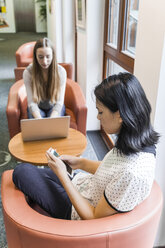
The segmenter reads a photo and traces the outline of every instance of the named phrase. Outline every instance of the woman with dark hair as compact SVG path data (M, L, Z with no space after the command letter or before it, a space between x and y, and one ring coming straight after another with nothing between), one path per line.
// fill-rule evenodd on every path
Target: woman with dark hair
M70 219L91 219L109 216L119 212L126 212L132 210L149 196L152 186L154 178L155 162L155 145L158 141L159 136L153 129L150 122L151 107L141 86L136 77L129 73L119 73L121 74L110 76L95 88L94 93L96 97L96 107L98 111L98 118L104 130L109 134L116 134L117 137L115 147L105 155L103 161L93 161L86 159L67 155L63 155L59 158L53 155L50 148L46 153L49 168L40 169L28 164L20 165L14 170L13 179L15 185L34 201L38 204L52 216L57 218ZM73 169L80 169L88 172L88 174L80 172L75 175L72 179L68 176L64 161Z
M28 118L34 118L51 117L60 116L65 114L64 99L65 90L66 84L66 73L65 69L61 66L57 64L56 59L56 55L55 50L51 41L47 38L42 38L36 42L33 52L33 63L28 66L23 73L23 77L27 93L28 109Z

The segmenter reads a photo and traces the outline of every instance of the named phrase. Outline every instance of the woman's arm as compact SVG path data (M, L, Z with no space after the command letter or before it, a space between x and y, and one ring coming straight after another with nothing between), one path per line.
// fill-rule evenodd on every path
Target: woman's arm
M28 107L30 111L34 117L35 118L41 118L40 110L39 109L37 103L36 104L33 100L32 87L31 88L32 80L32 76L28 69L25 69L23 73L23 77L24 83L26 88L27 96ZM31 65L27 67L30 69L31 70L32 65Z
M62 107L63 107L64 103L65 90L66 86L66 71L62 66L58 65L58 69L60 81L60 93L59 98L54 107L53 106L53 110L50 117L54 117L55 116L60 115Z
M82 196L77 190L69 178L66 171L66 168L63 162L58 158L54 157L49 151L45 154L47 154L48 161L48 165L54 172L58 177L66 191L71 201L77 212L81 218L82 219L92 219L104 217L109 216L116 213L116 211L112 208L110 206L105 199L103 195L96 207L93 207L89 202L89 201L82 197Z
M109 216L114 214L118 212L116 211L112 208L110 206L105 199L105 198L103 195L95 208L90 204L88 200L83 197L82 196L77 190L67 175L65 177L59 174L58 176L70 199L72 203L72 204L81 218L82 219L94 219Z
M77 157L69 155L62 155L61 154L60 159L64 161L73 169L80 169L90 173L93 174L95 173L101 162L101 161L88 160L88 159Z

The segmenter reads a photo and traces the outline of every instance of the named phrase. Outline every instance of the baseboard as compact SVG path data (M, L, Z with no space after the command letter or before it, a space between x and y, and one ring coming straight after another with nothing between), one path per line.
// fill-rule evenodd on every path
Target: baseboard
M152 247L155 248L165 248L165 246L155 246L157 247Z

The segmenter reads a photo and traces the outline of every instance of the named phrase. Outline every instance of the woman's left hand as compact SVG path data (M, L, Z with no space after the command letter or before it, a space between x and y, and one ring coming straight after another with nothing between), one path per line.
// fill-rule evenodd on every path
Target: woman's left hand
M67 175L67 172L66 167L62 160L58 158L54 155L51 152L51 148L47 151L46 152L46 156L48 161L48 165L54 172L57 176L63 175Z
M50 118L53 118L59 116L58 112L55 110L53 110L50 116Z

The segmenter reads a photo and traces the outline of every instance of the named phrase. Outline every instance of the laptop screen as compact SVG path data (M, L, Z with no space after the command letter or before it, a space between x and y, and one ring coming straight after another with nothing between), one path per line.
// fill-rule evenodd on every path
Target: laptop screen
M62 116L60 117L49 118L33 119L22 119L21 122L21 127L22 137L24 141L40 140L58 138L63 138L68 136L69 129L70 123L70 116Z

